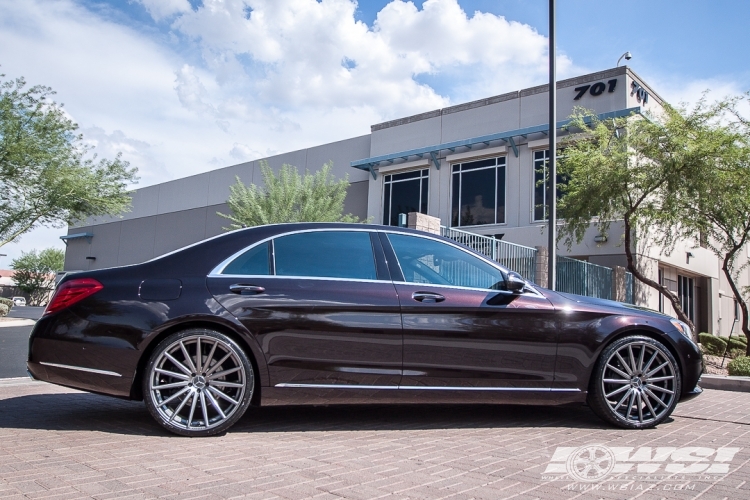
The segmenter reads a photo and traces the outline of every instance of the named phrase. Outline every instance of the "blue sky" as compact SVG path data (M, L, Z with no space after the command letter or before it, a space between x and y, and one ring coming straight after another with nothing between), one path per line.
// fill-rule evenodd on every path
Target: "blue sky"
M51 85L87 139L103 157L113 157L119 150L141 173L141 187L278 153L368 133L374 123L547 82L547 0L430 0L425 2L321 0L0 0L0 71L10 77L25 76L29 83ZM563 78L613 67L626 49L634 53L629 65L661 95L671 102L694 102L707 87L718 96L750 90L750 74L745 53L750 43L750 2L687 0L676 2L558 0L558 77ZM58 237L65 229L37 230L17 243L1 248L0 268L23 250L60 244Z

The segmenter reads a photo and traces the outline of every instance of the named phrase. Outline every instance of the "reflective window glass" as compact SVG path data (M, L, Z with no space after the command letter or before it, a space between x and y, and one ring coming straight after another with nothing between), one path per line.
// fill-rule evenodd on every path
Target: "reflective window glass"
M270 275L269 256L269 243L266 242L247 251L235 259L223 269L222 274L235 275Z
M283 276L318 277L362 279L376 279L374 257L369 233L362 231L321 231L294 234L280 237L274 240L274 251L276 275Z
M541 221L547 220L547 214L548 210L547 203L547 188L548 170L549 150L536 150L534 154L534 221ZM558 201L563 196L564 192L561 187L568 182L568 177L559 173L557 175L557 187L556 191Z
M407 214L411 212L427 213L428 207L429 169L422 169L403 173L384 176L383 219L383 225L398 225L399 214Z
M388 238L395 252L406 282L458 286L487 289L505 290L505 280L501 271L477 257L446 243L419 237L401 234L388 234Z
M452 226L469 226L501 223L505 223L505 169L506 159L505 156L453 165L452 172L452 207L451 222Z

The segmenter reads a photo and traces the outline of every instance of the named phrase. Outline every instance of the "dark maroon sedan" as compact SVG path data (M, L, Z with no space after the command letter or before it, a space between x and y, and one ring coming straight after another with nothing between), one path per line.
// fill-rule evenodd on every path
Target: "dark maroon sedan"
M450 240L412 230L370 225L310 223L261 226L224 234L139 265L70 274L61 281L49 306L31 334L28 368L34 378L107 395L144 400L153 417L169 431L188 436L212 435L228 430L251 405L295 403L396 402L478 402L524 404L587 403L603 419L622 428L645 428L659 424L670 415L678 401L700 393L701 356L686 325L662 314L619 303L552 292L525 282L519 275Z

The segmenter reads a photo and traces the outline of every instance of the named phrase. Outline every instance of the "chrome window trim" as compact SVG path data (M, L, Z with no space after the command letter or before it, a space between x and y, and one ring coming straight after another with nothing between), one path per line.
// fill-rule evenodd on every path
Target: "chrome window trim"
M278 383L273 387L280 388L297 388L320 389L353 389L376 390L420 390L449 391L483 391L506 392L581 392L579 388L534 388L512 387L472 387L450 386L414 386L396 385L386 386L343 384L316 384L294 383Z
M209 274L207 278L224 278L247 279L283 279L306 280L340 281L371 283L393 283L389 280L380 280L349 278L327 277L308 276L266 275L246 275L224 274Z
M442 288L476 291L486 293L493 293L505 295L515 295L511 292L506 290L496 290L484 288L466 287L465 286L436 284L408 282L404 281L393 281L393 284L417 286L427 288L437 287ZM534 290L534 295L527 293L517 295L519 296L526 296L539 299L548 300L545 297Z
M473 257L481 260L495 268L506 275L510 270L496 262L481 255L469 251L460 245L446 238L437 238L424 234L403 232L385 229L378 229L365 227L359 228L344 228L328 227L326 228L315 228L295 230L274 235L258 241L236 252L221 262L208 274L208 278L218 278L222 277L266 279L270 278L327 280L380 283L389 282L388 280L375 280L348 278L318 277L310 276L299 277L295 276L263 275L236 275L222 274L223 269L239 256L255 247L277 238L295 234L329 231L360 232L394 234L401 234L426 239L451 246ZM431 286L482 291L487 292L505 292L500 290L493 290L481 288L465 287L451 285L423 284L427 286ZM527 285L534 295L524 294L524 296L530 296L546 300L546 298L527 281ZM393 283L415 285L419 283L389 281ZM401 267L397 257L397 264Z
M55 363L45 362L39 362L39 364L53 367L86 372L98 374L118 377L122 377L122 375L116 372L83 367Z

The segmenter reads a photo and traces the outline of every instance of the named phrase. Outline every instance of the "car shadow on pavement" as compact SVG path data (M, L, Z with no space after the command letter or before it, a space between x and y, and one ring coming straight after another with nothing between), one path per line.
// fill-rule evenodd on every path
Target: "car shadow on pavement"
M228 432L233 433L383 430L413 430L491 428L552 427L601 429L609 427L584 406L546 406L419 404L376 404L372 405L288 406L275 406L249 409L245 416ZM129 435L171 435L153 420L142 402L122 400L88 393L68 393L18 396L0 401L0 428L35 429L71 431L93 431Z

